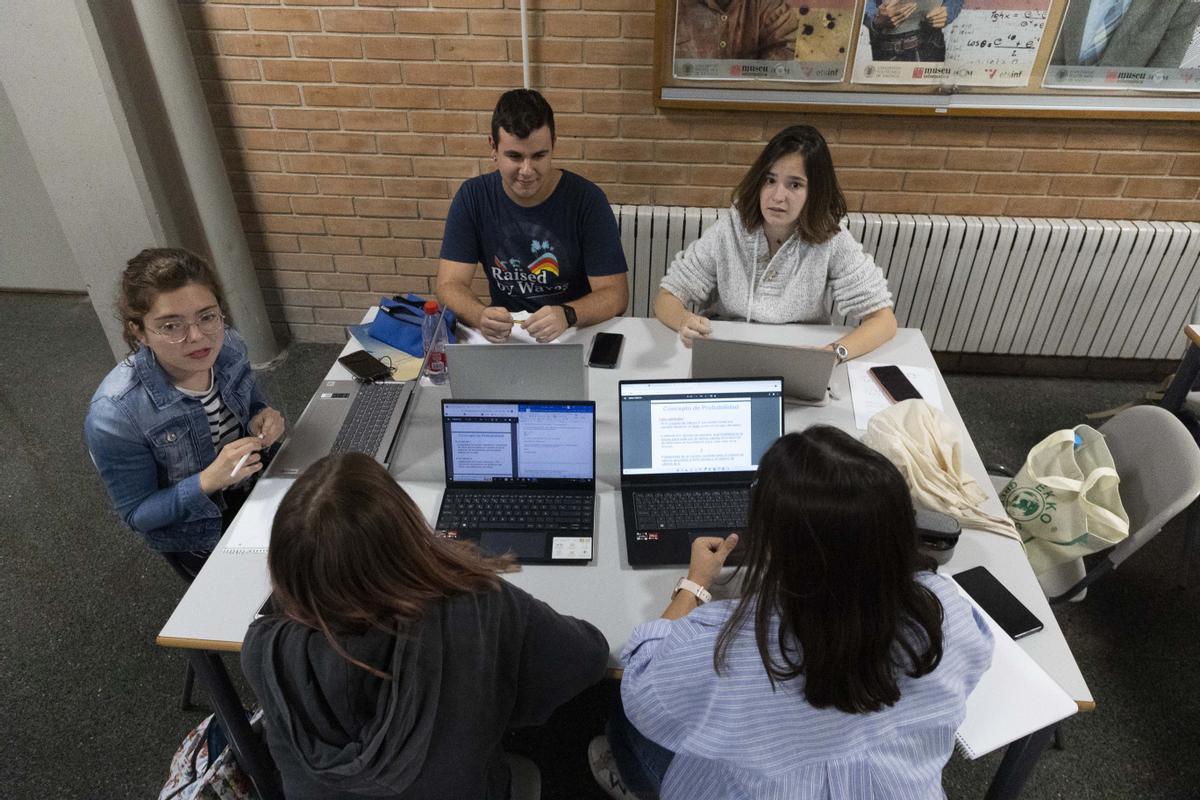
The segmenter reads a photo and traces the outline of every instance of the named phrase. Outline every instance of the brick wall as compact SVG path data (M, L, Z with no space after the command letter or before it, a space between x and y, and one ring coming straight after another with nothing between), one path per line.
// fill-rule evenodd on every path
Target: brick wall
M337 341L381 293L431 292L444 215L461 180L491 168L487 138L491 110L500 91L522 84L518 0L213 0L180 4L269 309L281 332L297 340ZM1169 220L1200 220L1200 125L1162 122L907 118L835 115L805 115L829 141L851 210ZM559 135L555 162L598 182L613 202L724 206L743 171L774 131L802 118L801 114L656 110L652 100L654 0L529 0L531 84L545 93L555 109Z

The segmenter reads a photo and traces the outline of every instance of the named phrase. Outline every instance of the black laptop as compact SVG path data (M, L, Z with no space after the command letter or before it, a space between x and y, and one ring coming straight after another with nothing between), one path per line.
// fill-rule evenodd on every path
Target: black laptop
M512 553L521 563L586 564L592 559L595 492L595 404L590 401L549 401L443 400L442 417L446 486L435 529L437 536L474 541L486 552L494 554Z
M745 530L750 487L762 455L783 432L783 378L621 381L620 386L621 484L628 558L632 566L681 565L689 563L691 543L697 536L722 536Z

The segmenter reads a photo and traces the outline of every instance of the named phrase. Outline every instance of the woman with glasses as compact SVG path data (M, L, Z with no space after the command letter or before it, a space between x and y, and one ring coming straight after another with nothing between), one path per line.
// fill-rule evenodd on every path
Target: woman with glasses
M681 580L660 619L636 627L623 654L622 711L610 722L608 743L598 738L588 750L594 773L614 798L660 794L664 798L943 798L941 774L964 716L966 699L990 663L993 639L985 623L947 578L934 574L932 560L919 554L911 495L900 472L883 456L836 428L816 426L778 438L760 460L745 537L701 538L694 542L687 579ZM738 545L745 550L740 599L706 602L728 554Z
M270 407L258 388L241 338L226 326L227 310L218 278L205 261L184 249L148 248L129 261L122 277L116 309L131 353L108 374L92 398L84 427L88 448L118 514L128 526L142 535L151 548L164 554L180 570L194 577L249 491L252 477L261 470L260 452L272 446L285 430L282 414Z

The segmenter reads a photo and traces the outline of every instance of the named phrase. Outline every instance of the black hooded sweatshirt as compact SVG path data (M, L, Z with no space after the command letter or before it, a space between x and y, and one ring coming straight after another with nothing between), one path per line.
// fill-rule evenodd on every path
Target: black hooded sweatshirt
M264 710L268 746L280 770L288 800L379 797L413 800L501 800L508 797L510 776L500 744L507 729L543 723L557 707L602 677L610 651L605 637L591 624L560 614L522 590L502 581L498 590L457 596L433 604L418 622L392 632L376 630L338 640L353 657L392 676L384 680L339 656L321 633L278 615L258 619L248 630L241 653L242 667Z

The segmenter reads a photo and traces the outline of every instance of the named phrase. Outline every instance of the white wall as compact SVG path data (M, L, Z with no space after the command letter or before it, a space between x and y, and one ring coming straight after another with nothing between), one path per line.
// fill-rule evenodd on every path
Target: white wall
M85 292L85 284L26 141L6 93L0 88L0 178L0 289L23 289Z

